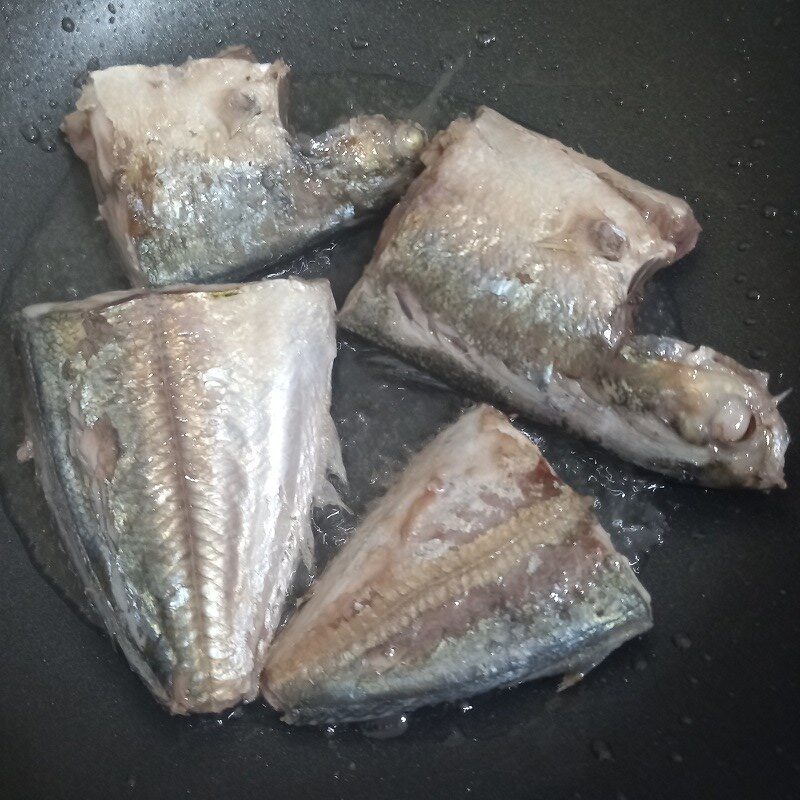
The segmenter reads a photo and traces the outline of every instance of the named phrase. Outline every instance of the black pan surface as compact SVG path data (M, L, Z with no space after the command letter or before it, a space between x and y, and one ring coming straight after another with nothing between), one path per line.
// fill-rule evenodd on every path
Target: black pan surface
M416 714L403 737L379 742L353 730L290 729L257 704L229 719L168 717L105 639L84 622L34 567L14 525L30 543L53 526L31 477L15 466L13 444L21 434L17 376L11 364L8 314L23 301L61 298L122 284L102 228L87 224L93 201L85 175L56 133L57 122L76 98L83 70L117 63L178 61L238 42L250 44L263 61L280 54L293 65L309 103L320 102L330 81L332 101L349 93L406 104L464 56L447 92L468 104L482 102L606 161L624 172L689 199L705 229L696 253L655 279L661 324L773 374L773 391L800 386L798 242L800 238L800 35L800 11L792 0L755 3L673 2L495 3L418 0L383 4L321 1L79 2L0 2L0 302L1 306L0 467L6 516L0 515L0 794L9 798L385 798L797 798L800 794L798 575L800 568L800 472L796 446L787 455L788 490L767 495L672 486L659 489L656 518L665 539L641 563L641 577L653 596L655 630L618 651L579 685L559 695L550 681L474 699L470 708L439 708ZM381 468L382 448L417 447L431 430L457 413L462 400L372 353L365 364L381 372L371 409L387 404L398 413L382 438L361 441L355 428L344 431L355 482L369 487ZM377 230L377 224L288 268L336 272L335 288L340 298L365 262ZM340 397L362 391L346 345L336 389ZM617 461L577 448L603 474L620 474ZM791 430L797 436L800 398L794 393L782 405ZM535 428L549 442L564 440ZM107 257L108 274L95 269Z

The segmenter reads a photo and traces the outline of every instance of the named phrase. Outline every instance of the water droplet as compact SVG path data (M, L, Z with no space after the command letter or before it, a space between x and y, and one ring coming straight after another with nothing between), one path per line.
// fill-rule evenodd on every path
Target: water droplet
M672 638L673 644L677 647L682 650L687 650L691 648L692 644L691 640L686 634L682 633L675 633Z
M478 46L483 49L493 46L497 41L497 35L487 30L481 30L476 34L475 39Z
M746 281L747 277L745 274L740 272L741 273L737 273L734 279L736 283L743 283Z
M679 764L683 763L683 756L679 753L673 751L670 755L670 759L676 764Z
M61 27L65 32L70 33L75 30L75 23L73 19L69 17L64 17L61 22Z
M756 301L760 300L760 292L756 289L750 289L746 295L748 299Z
M728 165L733 168L741 168L743 164L743 161L741 157L736 156L729 159Z
M768 219L772 219L777 217L779 212L778 208L775 206L770 204L766 204L762 209L762 216Z
M211 26L211 23L207 20L206 20L202 22L202 28L205 30L209 30Z
M788 237L793 236L794 231L793 230L789 228L785 228L783 232L784 235Z
M369 738L381 740L395 738L405 733L409 726L409 719L407 715L401 714L400 715L362 722L359 727L363 735Z
M362 37L356 36L350 40L350 45L353 50L357 50L364 49L369 47L369 41Z
M42 151L50 153L56 151L56 142L51 138L47 137L42 139L39 146Z
M643 90L645 90L649 89L650 84L647 82L642 82L640 85Z
M640 115L642 115L646 113L646 108L644 107L640 107L637 109L637 113Z
M260 30L256 32L255 37L257 39L261 39L263 35L263 31L261 30Z
M462 713L467 713L473 709L473 705L467 702L461 702L459 706L460 709Z
M109 13L114 14L118 13L116 7L114 3L109 3L107 7L109 12Z
M329 725L325 727L323 732L326 738L332 738L336 733L336 727L333 725Z
M748 317L743 320L745 326L753 326L757 324L757 320L756 319L751 317Z
M41 136L39 128L33 123L26 123L20 126L20 133L27 142L32 143L36 143L40 140Z
M643 672L647 669L648 665L648 661L644 657L640 656L641 657L637 657L633 663L633 668L638 672Z
M738 244L738 250L743 252L749 250L751 246L752 245L748 242L744 241Z
M761 137L753 137L750 141L749 145L753 149L758 149L762 148L766 145L766 141Z
M49 107L53 109L57 108L58 104L56 100L52 99L51 98L48 102Z
M692 725L693 723L693 719L688 714L684 714L681 718L681 722L686 725Z
M236 27L238 21L234 18L232 18L228 20L226 24L226 28L230 30Z
M439 62L440 68L444 71L453 70L455 62L453 58L448 55L440 57Z
M763 360L766 356L766 351L760 348L754 348L749 351L750 357L754 360L758 361Z
M613 754L609 745L603 739L596 739L591 742L591 749L595 757L600 761L609 761L613 760Z

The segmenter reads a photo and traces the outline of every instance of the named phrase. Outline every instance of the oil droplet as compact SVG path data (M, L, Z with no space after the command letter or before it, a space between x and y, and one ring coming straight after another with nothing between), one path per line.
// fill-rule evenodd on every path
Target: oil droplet
M783 234L788 237L793 236L794 231L790 228L786 228L785 230L784 228Z
M395 738L405 733L409 726L409 720L408 716L404 714L363 722L358 726L363 735L369 738L380 740Z
M108 20L110 25L115 23L115 18L114 16L110 16Z
M747 292L747 297L748 299L756 301L760 300L760 292L756 289L752 289Z
M750 147L753 149L759 149L764 147L766 143L765 139L758 137L753 137L750 141Z
M752 245L748 242L742 242L738 244L738 250L743 252L749 250L751 246Z
M100 60L96 57L91 57L87 62L86 67L87 71L96 71L100 69Z
M749 351L750 356L753 360L758 361L763 360L766 356L766 351L760 348L754 348Z
M779 212L778 208L770 204L766 204L762 209L762 214L765 218L770 219L776 218Z
M350 40L350 45L353 50L357 50L364 49L369 47L369 41L362 37L356 36Z
M594 739L591 744L591 749L595 757L600 761L609 761L613 760L613 754L609 745L603 739Z
M688 714L684 714L681 718L681 722L686 725L692 725L693 723L693 719Z
M109 3L107 7L109 12L109 13L114 14L118 13L116 7L114 3Z
M683 763L683 756L679 753L673 751L670 755L670 759L676 764L679 764Z
M743 273L737 273L734 279L736 283L744 283L746 280L746 275Z
M439 62L440 68L444 71L448 71L454 69L455 62L453 58L449 55L445 55L440 58Z
M20 126L20 133L27 142L32 143L37 143L41 137L40 131L36 125L32 123L27 123Z
M496 34L486 30L481 30L476 34L475 39L478 46L483 49L493 46L497 41Z
M673 644L678 648L682 650L687 650L691 648L692 644L691 640L686 634L682 633L675 633L672 638Z
M648 668L648 663L646 659L640 656L633 662L633 668L638 672L643 672Z
M74 20L69 17L64 17L61 22L61 27L65 32L70 33L75 30L75 24Z

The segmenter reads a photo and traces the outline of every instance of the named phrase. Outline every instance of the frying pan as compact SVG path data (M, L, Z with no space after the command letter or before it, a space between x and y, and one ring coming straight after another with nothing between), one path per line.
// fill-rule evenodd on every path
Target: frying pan
M102 227L85 223L94 203L84 172L56 134L56 123L75 99L86 64L175 62L238 42L249 44L263 61L283 55L310 87L373 81L392 103L392 86L430 87L450 64L465 57L447 92L469 102L481 102L605 160L620 170L689 199L705 230L698 251L656 278L656 290L685 339L710 345L773 374L773 391L800 386L800 279L798 275L800 121L798 7L792 0L741 4L708 1L546 3L409 0L381 5L330 0L223 0L163 3L154 0L6 2L0 6L0 279L3 353L10 351L9 313L32 297L58 299L123 284ZM8 518L0 517L0 791L5 798L319 797L364 798L796 798L800 792L800 753L797 736L800 473L796 446L787 453L788 490L767 495L672 485L655 490L665 527L664 542L640 562L641 578L653 595L654 631L619 650L577 686L559 695L548 681L473 699L468 707L437 708L415 715L405 736L378 742L354 730L290 729L258 703L228 718L170 718L152 699L107 640L75 613L32 564L25 546L53 526L29 471L20 480L12 443L22 434L13 359L3 358L1 474ZM461 400L434 385L417 396L387 365L390 400L408 413L384 414L386 435L371 450L401 439L414 450L433 427L456 415ZM369 255L377 224L322 251L340 299ZM791 431L797 436L800 401L795 393L782 404ZM361 392L355 371L337 376L338 396ZM418 411L425 424L414 429L407 421ZM614 463L588 449L596 464Z

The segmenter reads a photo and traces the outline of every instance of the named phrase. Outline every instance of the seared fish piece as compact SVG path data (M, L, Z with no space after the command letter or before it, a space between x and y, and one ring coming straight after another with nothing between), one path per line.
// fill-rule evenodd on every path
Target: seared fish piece
M591 511L589 500L572 492L553 472L537 447L496 410L482 405L467 412L422 450L352 535L277 638L268 657L262 682L266 699L292 723L321 724L377 718L549 675L586 672L622 643L652 627L650 600L624 557L618 554Z
M419 168L418 156L426 140L421 129L412 123L391 121L382 116L359 116L311 140L294 140L285 129L289 69L282 61L258 65L247 48L232 48L216 58L190 60L181 66L119 66L92 73L74 111L64 119L63 128L76 154L89 165L102 217L107 223L134 285L160 286L188 281L205 282L243 275L295 251L312 241L383 207L399 197Z
M674 339L631 336L632 314L647 278L693 249L700 229L686 203L631 179L550 139L523 128L484 107L473 120L459 119L433 141L422 157L426 168L388 218L374 256L340 313L340 324L398 352L410 360L547 423L562 424L641 466L705 484L767 488L783 485L783 459L789 436L763 373L748 369L706 347L696 348Z
M21 346L29 392L28 424L38 471L69 555L101 619L152 693L174 713L217 712L257 694L258 677L299 557L311 551L310 511L315 494L324 488L328 460L335 464L338 445L329 413L331 368L335 353L334 304L326 281L277 280L243 285L175 288L154 294L132 291L103 294L83 301L31 306L21 314Z

